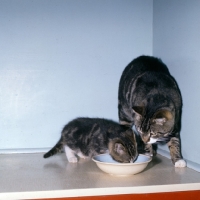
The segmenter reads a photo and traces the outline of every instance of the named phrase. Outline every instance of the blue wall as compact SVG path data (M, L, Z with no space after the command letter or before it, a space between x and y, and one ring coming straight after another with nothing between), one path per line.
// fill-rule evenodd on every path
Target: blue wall
M142 54L152 55L152 46L153 0L147 0L58 0L0 0L0 94L0 147L1 151L21 149L39 149L53 146L60 136L60 132L65 123L78 116L103 117L118 120L117 111L117 95L119 79L124 68L132 59Z
M199 79L200 65L200 23L199 0L150 0L83 0L0 0L0 100L0 152L17 151L29 152L35 149L39 151L43 148L52 147L59 138L62 127L70 120L78 116L103 117L118 120L117 111L117 93L119 79L124 68L132 59L142 54L154 55L161 58L168 66L172 75L176 78L181 90L183 98L183 110L181 135L183 156L191 163L200 163L199 150L199 137L198 116L200 97L200 83ZM168 151L167 146L160 146L161 151Z
M199 155L200 147L199 143L200 139L199 115L200 105L200 66L200 11L199 13L200 4L200 0L167 0L154 0L153 33L153 55L160 57L168 66L172 75L176 78L182 93L183 101L182 127L181 134L183 156L190 162L192 162L193 166L197 163L200 163L200 157ZM166 147L161 146L161 150L166 150ZM200 165L198 169L200 172Z

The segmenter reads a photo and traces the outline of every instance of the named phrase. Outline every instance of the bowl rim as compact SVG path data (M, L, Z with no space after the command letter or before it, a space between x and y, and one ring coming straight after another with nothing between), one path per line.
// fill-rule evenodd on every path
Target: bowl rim
M128 166L139 165L143 164L148 163L152 160L152 157L147 155L142 154L138 154L138 156L142 155L140 156L144 156L148 158L150 158L146 161L137 163L132 162L134 163L115 163L105 162L99 161L95 159L96 156L109 155L111 154L105 153L103 154L99 154L92 157L92 160L96 163L98 163L108 165L124 166Z

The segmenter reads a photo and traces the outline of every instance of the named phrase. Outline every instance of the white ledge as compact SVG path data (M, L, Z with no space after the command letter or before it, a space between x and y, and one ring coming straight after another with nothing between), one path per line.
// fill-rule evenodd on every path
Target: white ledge
M0 188L0 199L29 199L69 197L92 196L126 194L158 193L163 192L189 191L200 189L200 173L197 172L189 168L175 168L169 159L159 155L158 154L142 173L136 175L125 177L117 177L108 175L100 170L93 161L80 159L77 164L68 163L64 154L59 154L47 159L43 159L43 153L33 153L31 154L0 154L1 165L0 166L1 175Z

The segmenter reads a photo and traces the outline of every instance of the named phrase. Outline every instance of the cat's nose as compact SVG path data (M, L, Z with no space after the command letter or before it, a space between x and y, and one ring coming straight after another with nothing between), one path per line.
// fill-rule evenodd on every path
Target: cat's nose
M145 144L150 140L150 135L148 133L147 135L143 135L142 138L142 139Z

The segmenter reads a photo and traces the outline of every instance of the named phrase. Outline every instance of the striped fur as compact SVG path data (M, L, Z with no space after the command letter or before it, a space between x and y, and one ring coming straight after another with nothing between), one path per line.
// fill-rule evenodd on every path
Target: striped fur
M139 133L143 142L146 144L146 150L147 148L151 155L154 151L148 143L151 141L166 141L168 144L173 164L182 159L181 151L180 138L181 119L182 101L181 93L175 80L171 75L166 65L158 58L147 56L140 56L132 61L124 70L120 79L118 95L118 111L120 124L130 127L135 126L135 128Z
M77 156L84 157L91 157L98 154L105 153L108 151L115 161L126 163L130 162L136 159L138 155L137 149L137 145L134 133L132 129L122 126L115 122L111 120L98 118L78 118L71 121L64 127L62 132L61 137L55 146L48 152L44 156L45 159L61 151L65 146L66 153L67 159L68 157L69 162L77 162Z

